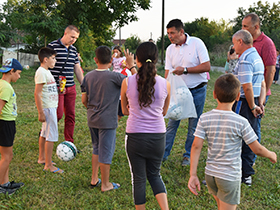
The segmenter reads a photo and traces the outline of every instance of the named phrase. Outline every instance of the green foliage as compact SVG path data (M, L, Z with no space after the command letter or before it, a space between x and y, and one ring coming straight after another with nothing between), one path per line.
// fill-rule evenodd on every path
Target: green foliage
M22 31L25 35L24 41L30 45L29 52L36 53L39 48L56 39L62 36L64 29L67 25L74 24L80 29L81 33L80 39L85 39L88 41L93 42L96 47L103 44L109 45L115 34L115 29L111 27L114 21L116 27L124 25L137 20L136 11L140 9L149 9L150 5L150 0L114 0L108 1L98 0L94 1L90 0L77 1L63 0L40 0L36 1L24 0L8 0L3 7L3 13L2 13L6 20L4 24L11 25L11 31L16 29ZM90 41L86 35L90 33L92 38ZM77 48L79 48L78 43L77 44Z
M242 27L242 21L245 15L252 12L256 13L259 17L261 22L261 30L267 35L272 38L277 48L280 48L279 38L280 22L279 15L280 17L280 2L274 3L272 5L268 2L262 3L262 1L258 1L257 3L253 3L248 9L245 9L241 7L238 10L238 16L234 19L233 23L234 23L233 31L237 31L241 29Z
M222 44L231 40L232 30L232 28L229 23L222 19L218 22L214 21L210 21L208 20L210 19L201 17L200 19L195 19L195 21L185 23L184 28L184 29L189 35L198 37L199 38L204 42L206 46L209 51L212 51L216 45L221 44Z
M168 37L168 35L165 35L164 38L164 47L165 51L166 49L171 43ZM161 52L162 48L162 37L159 37L156 42L157 47L160 52Z
M141 42L140 38L136 35L132 35L131 37L127 38L125 44L125 48L130 50L133 53L135 53L138 46Z

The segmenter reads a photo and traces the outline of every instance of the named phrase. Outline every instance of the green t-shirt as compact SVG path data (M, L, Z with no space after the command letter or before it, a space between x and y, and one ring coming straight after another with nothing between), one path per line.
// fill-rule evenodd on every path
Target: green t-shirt
M4 80L0 79L0 99L6 102L5 106L3 108L1 113L0 114L0 119L3 120L9 121L13 121L16 119L17 115L17 108L16 99L16 95L12 86L11 85L11 84Z

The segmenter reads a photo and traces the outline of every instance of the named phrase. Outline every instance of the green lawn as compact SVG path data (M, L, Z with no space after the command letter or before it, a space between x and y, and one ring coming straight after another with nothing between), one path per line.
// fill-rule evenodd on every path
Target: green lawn
M57 166L65 170L63 175L42 172L44 166L37 164L38 152L38 135L41 125L37 118L37 111L34 100L34 68L22 72L20 80L13 85L17 94L18 111L17 126L17 132L14 145L14 157L10 166L10 180L26 183L24 187L11 196L0 195L0 209L126 209L134 209L132 194L131 178L124 144L126 117L122 118L117 129L117 140L116 149L111 167L110 181L121 183L121 188L118 190L102 193L100 188L89 189L91 174L91 154L92 150L89 130L87 126L86 110L81 103L81 95L79 85L77 85L76 117L75 138L75 144L81 152L75 159L69 162L64 162L58 159L54 152L53 159ZM187 121L183 120L178 130L174 146L168 161L163 164L161 174L167 189L170 209L216 209L216 203L203 185L198 198L188 190L187 184L189 177L189 167L182 167L181 163L187 129ZM273 165L268 159L257 158L255 167L256 173L253 177L253 186L249 187L242 185L241 202L238 209L260 209L280 209L280 167L279 163ZM262 121L262 143L268 148L280 154L280 122L279 118L280 106L280 85L272 85L272 94L266 107L266 114ZM216 72L211 72L211 79L208 86L208 90L204 112L215 108L216 103L212 96L214 80L222 73ZM160 209L150 187L147 182L147 209ZM205 161L208 145L204 145L198 170L198 177L203 181ZM63 142L63 123L62 120L59 124L59 142Z

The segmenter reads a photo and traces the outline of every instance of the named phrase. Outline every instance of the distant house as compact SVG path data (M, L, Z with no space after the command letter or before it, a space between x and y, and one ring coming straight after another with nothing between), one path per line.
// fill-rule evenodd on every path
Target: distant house
M124 45L126 41L126 39L120 39L122 40L116 39L113 40L114 45L120 45ZM120 43L121 40L121 44Z

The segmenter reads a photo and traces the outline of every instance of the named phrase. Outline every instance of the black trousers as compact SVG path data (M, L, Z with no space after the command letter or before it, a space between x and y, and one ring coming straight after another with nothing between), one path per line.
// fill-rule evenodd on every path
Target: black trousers
M132 180L134 201L135 205L140 205L146 203L146 178L149 182L153 191L154 195L161 193L166 193L166 189L161 177L160 173L160 169L165 148L165 133L157 133L159 134L151 133L127 133L128 137L126 143L126 150L131 172L132 176Z

